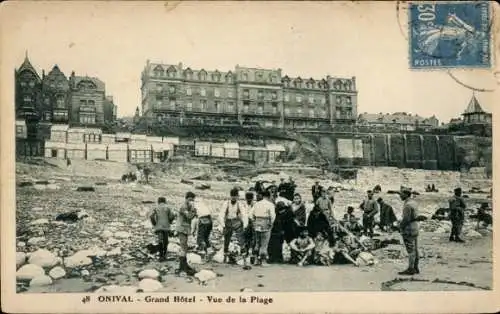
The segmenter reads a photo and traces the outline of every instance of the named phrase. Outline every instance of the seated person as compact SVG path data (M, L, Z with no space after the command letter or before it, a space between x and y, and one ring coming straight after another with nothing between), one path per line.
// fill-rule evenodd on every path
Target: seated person
M315 246L315 244L312 238L308 236L308 231L305 227L300 232L300 236L297 238L291 241L290 245L291 253L291 258L290 263L297 263L298 266L303 266L312 261L313 253Z
M430 185L428 184L425 190L425 192L432 192L432 189Z
M334 253L333 249L331 248L327 239L327 234L321 232L316 235L315 241L315 248L313 254L313 262L317 265L330 266L333 259Z
M350 231L355 233L360 232L362 231L362 227L359 222L359 218L357 218L354 214L354 207L348 205L347 212L344 216L342 221L341 224Z
M478 228L482 222L483 226L484 227L488 227L486 226L492 225L493 222L491 213L487 213L487 211L491 211L493 209L489 208L488 203L482 203L480 207L477 211L477 214L471 215L468 217L477 219L478 224Z
M362 246L354 236L342 231L338 233L339 238L334 247L333 250L335 253L333 260L333 263L341 263L339 264L351 263L358 267L359 265L356 260L360 252L362 252Z
M440 208L433 214L434 215L430 218L434 220L440 220L438 221L445 220L449 220L449 209L447 208Z

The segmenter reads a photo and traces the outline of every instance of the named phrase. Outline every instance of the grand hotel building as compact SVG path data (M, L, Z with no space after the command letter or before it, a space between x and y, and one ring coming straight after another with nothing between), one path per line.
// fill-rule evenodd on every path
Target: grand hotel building
M197 70L181 65L151 63L148 61L142 73L142 113L144 117L164 123L183 125L230 125L234 124L251 125L258 124L263 127L288 128L314 128L337 124L353 124L357 116L357 94L355 77L349 78L328 77L319 79L284 76L281 69L261 69L236 66L234 71L223 72L218 70L208 71L203 69Z

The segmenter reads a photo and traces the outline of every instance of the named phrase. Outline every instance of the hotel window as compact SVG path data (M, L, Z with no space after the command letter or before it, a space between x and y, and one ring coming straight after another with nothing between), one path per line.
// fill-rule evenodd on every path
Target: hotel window
M233 102L229 102L227 108L228 108L228 112L234 112L234 104Z
M337 104L341 104L342 102L342 97L340 96L336 96L336 102Z
M45 105L49 105L50 103L50 101L48 97L44 99L44 103Z
M169 92L171 93L175 93L175 86L174 85L170 85L169 88Z
M214 91L214 97L220 97L220 93L219 89L215 88Z
M218 112L216 113L220 112L220 104L217 100L216 102L215 100L214 105L215 112Z
M26 86L26 82L22 81L24 82L20 82L20 84L23 88L24 87Z
M242 80L244 81L248 81L248 74L247 73L243 73L242 76Z
M80 106L85 106L87 102L85 101L87 100L80 100ZM158 100L158 97L157 98Z
M30 87L34 87L35 84L34 81L30 81L29 84Z
M16 134L20 135L23 134L24 130L24 127L22 126L16 126Z
M340 119L341 117L341 112L340 111L336 111L336 115L335 113L337 119Z
M277 103L273 103L272 106L272 112L273 114L277 114L278 110L278 106Z
M44 115L44 120L49 121L51 120L51 116L50 112L45 112Z
M264 97L263 91L262 90L258 90L258 99L263 99Z
M289 95L288 94L284 94L284 100L285 102L289 102Z
M321 98L321 102L320 100L321 104L325 105L326 103L326 99L323 95Z
M256 75L257 80L261 81L263 77L263 74L260 72L259 71Z
M188 102L186 105L186 110L188 111L192 111L192 108L193 106L191 102Z
M190 87L187 87L186 90L186 95L191 96L192 95L192 91Z
M257 113L259 114L263 114L264 110L264 106L263 103L259 103L257 109Z
M277 77L274 75L272 75L271 78L271 83L276 83L277 81Z
M352 102L351 97L347 97L346 96L345 101L347 105L351 105Z
M201 111L205 111L207 107L207 103L206 100L201 100L200 103L200 107Z
M314 101L314 99L313 95L309 95L309 102L311 105Z
M245 98L249 98L249 90L248 89L244 89L243 92L243 97Z
M297 107L296 110L297 115L300 115L298 116L302 115L302 108L301 107Z
M93 100L89 100L88 103L89 106L95 106L95 101Z
M284 112L286 116L287 114L287 117L290 113L290 109L288 108L284 108Z
M309 117L314 118L315 116L315 114L314 109L310 109L309 112Z
M27 102L31 102L32 101L31 96L27 95L25 96L24 97L24 101Z
M226 78L227 83L232 83L232 75L227 75Z
M233 93L232 90L228 90L227 95L228 98L232 98L233 97Z
M278 98L277 92L275 91L273 91L272 94L272 99L275 100Z
M296 95L296 101L300 103L301 101L302 103L302 96L300 95Z
M243 107L243 111L246 113L250 112L249 111L249 104L248 102L244 102Z
M205 88L201 88L200 90L200 94L203 98L204 97L206 96L206 92Z
M175 110L176 104L175 100L173 99L172 98L169 102L169 106L171 110Z
M200 80L205 81L206 79L206 73L204 72L200 72L199 76Z

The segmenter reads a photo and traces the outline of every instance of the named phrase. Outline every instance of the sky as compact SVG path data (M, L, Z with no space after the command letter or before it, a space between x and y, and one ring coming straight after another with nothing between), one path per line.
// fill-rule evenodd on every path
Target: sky
M386 113L406 111L423 116L436 116L443 123L462 114L472 95L472 90L456 82L446 70L424 71L409 70L406 8L396 11L396 2L338 3L277 2L265 3L233 2L188 3L160 2L108 2L34 3L27 1L4 3L1 9L2 76L12 85L14 69L20 66L27 50L31 62L41 75L42 68L47 74L56 63L68 77L73 70L78 75L98 76L106 85L106 93L113 96L118 109L118 116L130 116L141 103L140 77L147 60L172 64L182 63L192 68L226 71L234 70L235 65L268 68L281 68L285 75L320 79L328 75L340 77L356 76L358 92L358 113ZM466 85L492 90L499 86L489 70L454 70L450 73ZM484 110L491 112L494 100L492 92L479 92L475 94Z

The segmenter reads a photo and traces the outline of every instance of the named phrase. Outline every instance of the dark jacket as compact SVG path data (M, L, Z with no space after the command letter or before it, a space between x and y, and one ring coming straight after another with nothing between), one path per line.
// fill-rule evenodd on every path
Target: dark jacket
M172 209L165 204L159 204L158 206L154 208L151 214L151 215L157 223L154 226L154 230L157 231L170 231L171 229L171 225L173 221L175 218L175 214Z
M177 220L177 225L176 229L178 233L189 234L191 233L191 223L192 219L196 216L196 210L194 209L188 209L186 205L184 205L180 208Z
M419 223L415 220L418 216L418 212L417 205L415 201L411 199L407 199L404 203L403 207L403 211L402 218L400 225L400 231L403 236L417 236L419 232Z

